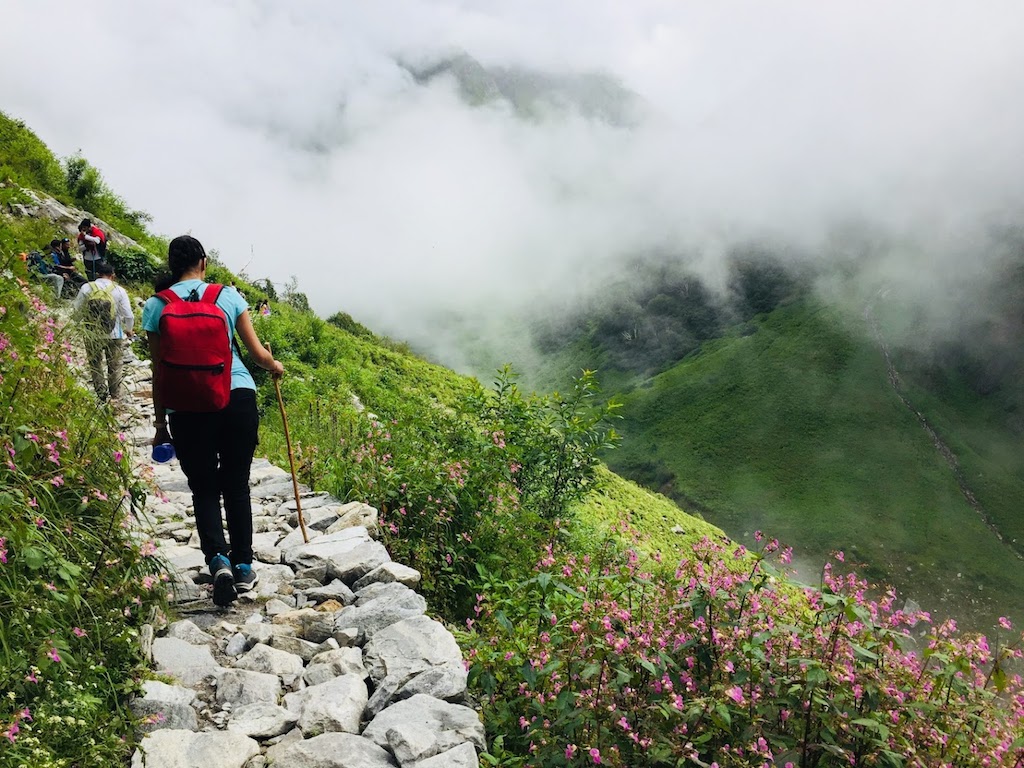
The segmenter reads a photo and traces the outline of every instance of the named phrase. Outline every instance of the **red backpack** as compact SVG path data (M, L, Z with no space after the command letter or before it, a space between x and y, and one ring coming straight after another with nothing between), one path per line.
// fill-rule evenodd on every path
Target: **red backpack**
M223 288L220 284L208 284L200 299L186 301L169 288L155 295L166 303L159 318L160 349L159 386L162 404L177 411L194 412L213 412L225 408L230 400L232 356L229 321L223 310L215 304Z

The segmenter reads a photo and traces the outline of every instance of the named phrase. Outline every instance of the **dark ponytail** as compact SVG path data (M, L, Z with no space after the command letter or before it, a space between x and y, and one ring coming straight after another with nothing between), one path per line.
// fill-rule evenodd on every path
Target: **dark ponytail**
M168 257L168 265L175 282L179 282L184 274L199 264L201 260L207 258L206 253L201 243L189 234L174 238L169 244Z

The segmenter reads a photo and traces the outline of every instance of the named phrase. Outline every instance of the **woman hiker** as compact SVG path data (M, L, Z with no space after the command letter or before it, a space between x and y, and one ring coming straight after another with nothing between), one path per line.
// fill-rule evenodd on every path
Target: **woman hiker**
M258 579L252 568L252 519L249 482L250 467L258 440L258 418L254 380L238 355L237 346L230 342L230 393L227 406L218 411L196 412L166 408L163 403L175 400L161 387L161 317L169 303L167 295L150 297L143 308L142 325L147 332L153 365L154 445L172 442L193 496L193 504L200 544L214 581L213 601L222 607L231 604L237 592L252 589ZM204 281L208 260L201 242L190 236L179 236L169 244L168 264L173 282L169 290L184 300L199 301L211 285ZM220 291L214 303L226 315L228 340L232 339L236 330L255 364L277 376L283 375L283 366L263 347L254 330L246 302L235 289L213 286ZM221 523L220 501L223 496L228 538Z

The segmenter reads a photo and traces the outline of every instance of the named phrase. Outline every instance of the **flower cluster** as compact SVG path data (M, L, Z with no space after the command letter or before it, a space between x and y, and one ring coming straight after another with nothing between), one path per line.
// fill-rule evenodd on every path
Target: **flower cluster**
M532 580L512 585L495 580L477 600L477 622L464 639L473 644L471 680L488 705L485 718L508 752L524 756L531 766L593 765L638 766L684 765L734 767L794 766L957 765L1019 766L1024 759L1024 746L1017 740L1024 722L1024 682L1009 669L1021 659L1021 635L994 644L983 636L960 636L951 621L934 628L927 614L898 611L892 591L873 601L867 584L852 574L839 575L827 566L821 586L799 588L765 559L765 551L753 555L705 538L668 574L610 545L600 560L546 552ZM764 545L767 552L780 549L774 540Z

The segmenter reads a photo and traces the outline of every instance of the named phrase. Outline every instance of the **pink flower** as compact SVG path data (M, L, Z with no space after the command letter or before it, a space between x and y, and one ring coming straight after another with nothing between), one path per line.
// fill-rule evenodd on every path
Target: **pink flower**
M834 554L835 559L840 562L845 562L845 556L843 551L836 551Z
M37 528L41 528L45 527L46 523L45 519L41 516L36 518L34 522Z
M114 461L120 463L123 458L123 452L119 450L114 450L113 455Z
M34 496L28 500L28 503L29 507L36 508L38 507L38 503Z
M7 560L6 537L0 537L0 564L7 564Z
M62 475L57 475L50 480L51 484L56 487L60 487L64 485L65 481Z
M592 748L589 750L589 754L592 760L593 764L601 764L602 761L600 752L598 748Z
M565 750L565 756L567 760L572 760L579 747L574 744L568 744Z
M725 691L725 695L739 705L744 703L744 698L742 690L739 686L733 686Z
M59 654L55 648L51 647L47 653L48 657L55 663L61 663L61 658Z
M999 617L998 623L1001 628L1005 630L1012 630L1012 624L1007 617ZM0 543L2 543L3 539L0 539Z
M87 631L78 627L73 627L72 632L76 637L81 638L87 636Z

